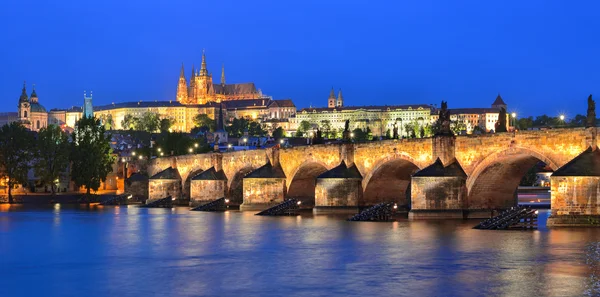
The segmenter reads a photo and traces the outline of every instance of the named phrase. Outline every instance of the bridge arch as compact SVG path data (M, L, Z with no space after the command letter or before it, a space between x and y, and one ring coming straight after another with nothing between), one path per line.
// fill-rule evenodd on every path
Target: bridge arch
M183 197L187 199L190 199L191 195L191 182L192 178L203 172L204 170L200 168L196 168L198 169L193 169L187 174L186 178L182 181L183 183L182 187L183 191Z
M407 155L403 154L395 154L382 159L375 163L372 170L367 173L363 178L363 199L359 202L359 206L364 206L373 205L382 202L395 202L402 207L408 207L410 204L410 187L411 175L421 169L417 164L414 159Z
M231 201L232 204L243 204L243 178L257 168L248 164L238 169L237 169L231 177L228 176L227 198Z
M292 174L287 178L287 197L294 198L302 201L303 205L311 206L315 206L315 196L316 178L321 174L327 171L328 167L325 163L315 160L307 160L296 168Z
M534 149L525 147L511 147L504 150L490 154L475 166L473 171L468 177L466 183L468 194L467 208L472 209L483 209L506 208L516 205L516 192L518 185L529 169L539 162L543 162L554 171L559 167L557 163L540 152Z

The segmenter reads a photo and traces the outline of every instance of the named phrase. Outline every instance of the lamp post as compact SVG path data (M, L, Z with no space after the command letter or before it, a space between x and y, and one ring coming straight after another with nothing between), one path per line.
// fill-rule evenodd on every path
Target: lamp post
M517 114L514 112L511 113L513 130L516 130L516 118Z
M564 122L565 118L565 117L562 113L559 117L560 121L560 125L563 126L565 125L565 120Z

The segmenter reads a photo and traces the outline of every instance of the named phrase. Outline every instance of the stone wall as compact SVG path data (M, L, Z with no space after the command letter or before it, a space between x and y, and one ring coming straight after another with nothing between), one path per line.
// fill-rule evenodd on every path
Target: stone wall
M146 201L147 198L148 200L149 190L149 184L148 180L144 180L146 181L141 181L125 182L125 191L126 193L130 193L137 201Z
M190 206L193 207L221 198L225 197L226 193L226 189L227 185L225 180L191 180L191 189Z
M286 180L283 178L243 178L243 205L247 208L251 205L261 205L265 206L274 205L283 202L286 195Z
M559 176L557 177L551 176L551 198L552 214L560 216L563 215L600 215L600 177L596 176L577 176L571 177Z
M181 180L171 180L153 179L149 179L149 195L148 202L167 197L167 196L171 196L172 198L181 199L182 195L181 186Z
M466 208L467 192L465 182L465 178L461 177L413 177L411 184L411 210L458 210Z
M362 199L362 195L363 193L360 179L340 178L318 178L316 183L315 194L315 207L347 207L352 206L356 207Z

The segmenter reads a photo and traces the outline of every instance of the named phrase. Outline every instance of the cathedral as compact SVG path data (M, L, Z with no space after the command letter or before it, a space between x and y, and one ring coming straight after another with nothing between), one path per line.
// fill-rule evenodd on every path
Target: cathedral
M254 83L226 84L225 77L224 66L222 69L220 84L213 83L212 74L207 69L205 53L203 51L202 58L201 67L199 71L194 70L196 69L192 65L191 77L188 83L185 77L183 64L182 66L179 79L176 98L179 103L188 105L201 104L206 104L211 102L215 102L219 103L225 101L247 99L257 99L263 97L260 91L256 89Z

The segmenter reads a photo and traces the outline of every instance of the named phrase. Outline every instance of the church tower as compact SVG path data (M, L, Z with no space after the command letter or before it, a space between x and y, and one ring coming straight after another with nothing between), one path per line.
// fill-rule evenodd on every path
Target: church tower
M29 128L30 126L31 109L31 105L26 90L26 83L24 82L21 95L20 95L19 99L18 110L20 122L26 127ZM34 93L32 94L35 94L35 90Z
M192 103L197 104L203 104L207 103L208 99L212 98L214 94L214 90L213 86L212 77L208 72L206 63L206 59L204 50L203 50L201 67L200 71L198 75L195 79L195 97Z
M336 106L339 107L343 107L343 98L341 89L340 88L338 95L337 101L336 102Z
M333 87L332 86L328 100L328 108L335 108L336 106L336 99Z
M226 84L225 75L224 65L222 65L222 71L221 78L221 82L220 82L223 87Z
M181 103L186 103L188 100L188 91L187 84L184 73L184 67L183 63L182 63L178 85L177 89L176 100Z
M89 98L84 90L84 101L83 112L83 116L88 118L92 118L94 117L93 112L92 93L91 91Z
M188 96L187 100L189 104L189 102L194 102L195 98L195 81L196 79L195 66L193 63L192 68L192 70L189 87L188 88Z

